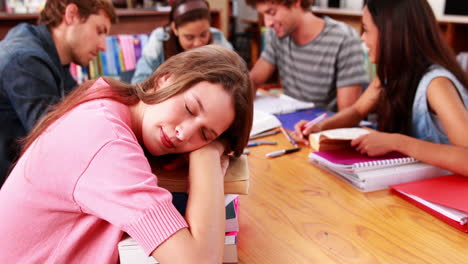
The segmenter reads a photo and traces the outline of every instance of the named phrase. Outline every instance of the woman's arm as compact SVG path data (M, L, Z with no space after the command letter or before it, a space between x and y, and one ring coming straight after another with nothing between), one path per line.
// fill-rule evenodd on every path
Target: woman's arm
M186 211L186 219L189 225L189 229L183 229L179 231L167 240L154 251L152 255L157 259L159 263L221 263L224 243L225 218L224 195L224 175L227 165L223 163L221 158L224 148L220 142L215 141L202 148L190 153L189 183L189 198Z
M443 127L452 145L468 147L468 138L466 135L466 131L468 131L468 112L457 90L451 81L443 76L432 80L428 87L427 94L427 98L430 109L435 113L440 120Z
M341 111L329 118L315 125L302 130L301 127L309 121L302 120L295 125L295 131L293 134L294 138L299 142L308 145L308 140L304 137L312 133L329 129L355 126L365 117L374 110L378 100L381 89L379 79L375 78L364 92L352 106Z
M461 175L468 177L468 166L465 165L468 160L468 148L441 144L434 143L418 139L408 136L400 134L395 134L379 132L372 132L372 133L362 136L352 141L352 146L355 146L357 150L364 154L371 156L376 156L385 154L392 151L396 151L415 158L420 161L440 167Z

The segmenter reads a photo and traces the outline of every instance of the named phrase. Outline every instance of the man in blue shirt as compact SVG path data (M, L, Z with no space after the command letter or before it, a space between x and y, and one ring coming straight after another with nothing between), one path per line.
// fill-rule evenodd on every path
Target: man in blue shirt
M18 140L28 134L38 121L47 111L49 107L62 99L76 84L69 71L70 62L85 66L101 51L105 50L105 38L109 32L111 24L116 21L116 14L111 1L103 0L48 0L39 16L38 26L27 24L21 24L11 29L6 36L0 43L0 123L2 127L0 131L0 188L5 180L11 168L12 164L18 157L21 146Z

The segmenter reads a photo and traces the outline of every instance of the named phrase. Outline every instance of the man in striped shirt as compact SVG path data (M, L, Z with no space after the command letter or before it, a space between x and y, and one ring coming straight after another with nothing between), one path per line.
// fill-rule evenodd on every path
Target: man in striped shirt
M256 87L267 81L277 68L285 94L303 101L313 102L319 108L334 111L338 111L350 106L357 100L361 93L362 85L369 82L365 67L362 43L357 32L350 26L327 17L321 18L313 14L310 8L313 0L246 0L247 4L255 8L263 15L265 24L268 28L266 35L265 47L260 58L251 70L250 76Z

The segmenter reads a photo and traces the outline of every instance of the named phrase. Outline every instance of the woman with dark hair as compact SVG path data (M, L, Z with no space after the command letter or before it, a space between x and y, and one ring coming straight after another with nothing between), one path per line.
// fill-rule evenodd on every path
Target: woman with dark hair
M426 0L368 0L365 5L362 19L364 31L362 37L369 49L370 61L377 64L377 77L353 106L345 111L339 113L325 121L301 131L300 127L307 121L300 121L295 127L296 138L307 144L304 136L312 132L334 128L355 126L368 114L375 111L378 115L378 133L372 133L355 140L351 143L361 152L371 155L379 155L391 151L398 151L421 160L438 165L430 155L442 155L443 153L428 152L424 146L430 142L468 147L468 139L465 134L468 129L468 81L466 73L462 70L451 50L443 40L433 12Z
M125 84L110 78L103 78L84 84L68 96L41 120L25 140L22 154L0 191L0 216L2 220L0 227L0 263L118 263L117 245L125 231L132 237L151 255L161 263L220 263L222 258L225 216L223 179L228 163L227 154L239 156L247 144L253 117L253 96L248 71L242 59L234 52L218 46L209 45L175 55L159 67L149 79L136 85ZM189 196L185 218L173 207L171 193L157 186L157 180L145 155L145 151L156 156L175 153L189 153Z
M147 43L142 52L142 56L137 63L135 71L131 81L134 84L142 81L146 79L166 60L172 56L181 52L209 44L216 44L227 48L232 49L232 45L228 42L221 31L215 28L210 27L211 19L209 3L205 0L175 0L171 6L171 11L169 15L169 25L156 28L151 34Z

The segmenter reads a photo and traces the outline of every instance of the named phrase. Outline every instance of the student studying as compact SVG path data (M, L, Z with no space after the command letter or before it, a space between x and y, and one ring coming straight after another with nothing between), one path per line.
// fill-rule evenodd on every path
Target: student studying
M278 68L281 84L285 94L302 101L314 103L316 107L332 111L340 111L352 105L358 98L361 93L362 85L369 81L365 70L364 53L357 32L347 24L336 21L328 17L321 18L313 14L311 10L312 0L246 0L247 4L255 8L263 16L265 25L269 28L266 33L265 49L251 71L250 76L255 86L263 85Z
M217 44L227 48L232 49L231 45L225 38L222 32L214 27L210 27L211 20L209 3L205 0L176 0L172 2L168 25L164 27L158 27L151 33L147 45L143 48L142 57L138 60L134 74L131 81L134 84L138 82L146 80L163 62L172 56L181 52L209 44Z
M428 3L424 0L405 1L401 0L368 0L363 11L363 25L364 31L362 38L368 47L371 61L377 64L377 77L353 106L315 125L301 130L306 119L295 124L295 136L298 141L307 144L306 136L313 132L335 128L354 126L371 112L376 111L378 118L378 132L369 133L352 141L352 145L360 152L372 156L376 156L395 151L425 162L454 171L463 171L467 175L463 161L467 151L468 141L465 134L468 129L468 82L467 77L456 60L452 51L442 39L433 13ZM440 144L451 144L459 147L443 145Z
M147 255L151 255L161 263L219 263L222 257L225 216L223 178L228 164L227 153L240 157L248 141L253 117L253 95L247 69L242 59L234 52L216 45L208 45L173 56L159 67L149 79L136 85L125 84L110 78L103 78L85 83L69 95L41 120L24 142L22 154L0 192L0 215L2 219L0 243L0 263L42 263L57 262L70 263L78 260L82 263L116 263L118 259L117 245L123 233L127 233L141 245ZM189 153L189 199L185 218L181 216L171 202L171 193L157 185L157 180L145 155L145 151L156 156L174 153Z
M116 19L114 7L110 1L102 0L48 0L39 15L38 26L23 23L12 28L0 43L0 118L2 125L0 136L0 188L6 178L13 162L17 159L20 148L18 140L28 134L37 122L48 110L49 106L58 102L77 85L69 71L70 62L85 66L101 51L106 50L105 38Z

